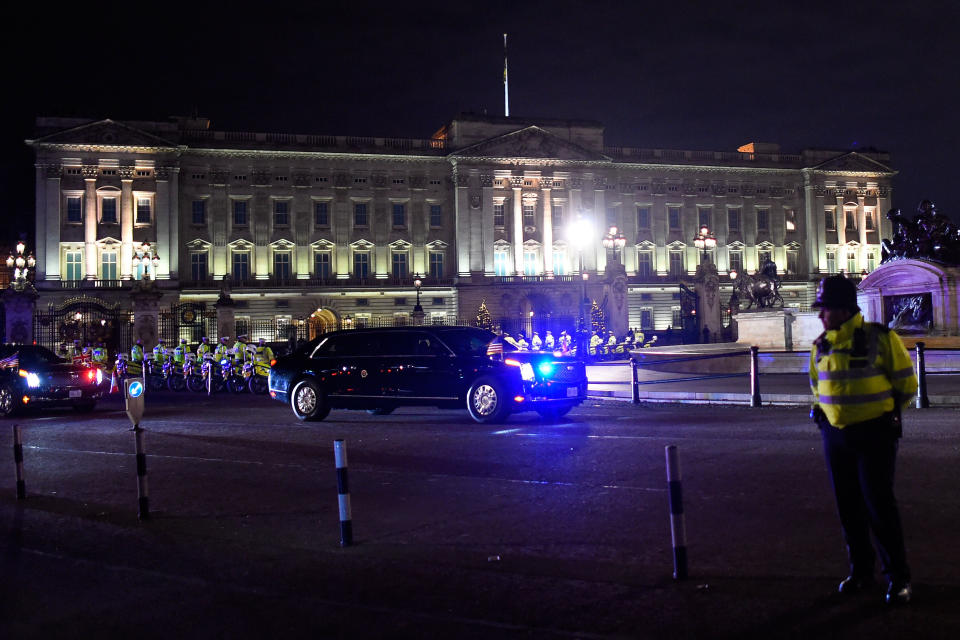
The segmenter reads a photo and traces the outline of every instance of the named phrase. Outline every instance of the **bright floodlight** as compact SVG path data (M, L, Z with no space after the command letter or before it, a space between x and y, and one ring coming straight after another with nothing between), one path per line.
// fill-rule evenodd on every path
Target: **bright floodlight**
M580 250L587 246L593 235L593 230L589 220L582 217L577 217L567 229L567 239Z

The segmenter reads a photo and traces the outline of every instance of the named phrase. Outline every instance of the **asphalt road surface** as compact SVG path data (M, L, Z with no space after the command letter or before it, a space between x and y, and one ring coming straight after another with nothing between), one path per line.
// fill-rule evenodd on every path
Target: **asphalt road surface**
M0 638L117 637L164 638L523 638L960 637L960 491L960 410L909 410L896 482L914 576L915 603L891 611L882 605L882 590L846 601L831 594L846 572L845 555L815 428L802 408L759 408L590 401L556 424L543 424L535 414L518 414L500 426L475 425L462 410L401 409L389 417L335 410L325 422L300 424L287 407L260 397L157 394L148 398L144 421L152 519L138 522L134 437L116 396L90 415L51 411L22 418L27 500L16 501L12 452L0 455L0 526L5 539L0 586ZM690 579L673 581L664 447L677 445L682 466ZM340 548L333 441L341 437L347 444L355 546ZM0 445L11 452L13 420L0 422Z

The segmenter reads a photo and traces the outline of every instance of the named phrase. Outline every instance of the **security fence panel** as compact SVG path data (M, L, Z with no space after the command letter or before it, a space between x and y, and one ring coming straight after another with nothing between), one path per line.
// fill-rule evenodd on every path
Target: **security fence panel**
M205 303L182 303L172 305L169 310L159 313L159 337L163 338L168 345L179 344L181 339L186 339L189 345L195 346L200 343L202 337L206 336L212 344L218 340L216 310L207 309Z

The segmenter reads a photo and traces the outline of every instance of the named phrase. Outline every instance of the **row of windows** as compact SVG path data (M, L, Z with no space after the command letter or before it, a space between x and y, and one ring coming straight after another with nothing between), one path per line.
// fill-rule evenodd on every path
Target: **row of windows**
M234 279L245 280L251 277L250 265L252 256L246 251L232 251L231 256L232 275ZM313 277L320 279L329 279L333 277L332 256L328 250L314 253ZM286 251L276 251L273 255L273 277L280 279L288 279L292 278L291 253ZM208 263L208 254L204 252L193 252L191 256L191 276L193 280L207 280L209 276ZM359 278L370 278L371 253L364 251L356 251L353 255L353 268L352 275ZM408 253L394 252L391 259L391 275L396 278L410 277ZM444 277L444 253L432 252L429 254L428 275L432 278L440 279Z
M848 209L843 212L844 220L845 230L850 231L855 231L858 229L857 220L857 214L856 210ZM824 226L826 230L831 231L837 230L836 212L832 209L827 209L824 214L825 222ZM869 210L865 210L865 214L864 223L866 232L875 230L875 224L873 211Z
M65 267L64 274L65 279L71 281L82 280L85 276L83 262L83 251L71 250L64 253L64 263ZM117 255L117 251L101 251L100 256L100 270L99 279L104 280L119 280ZM145 264L138 264L133 271L132 276L135 280L139 280L148 275L152 275L153 267L149 262Z
M236 199L232 201L232 212L233 226L247 226L249 222L249 214L248 201ZM290 203L286 200L275 200L273 210L274 226L290 226ZM314 226L319 227L329 227L331 223L329 202L314 202ZM403 228L407 226L407 205L403 203L393 203L391 213L392 227ZM203 225L207 223L207 199L192 201L192 224ZM355 227L369 227L369 211L367 203L354 203L353 222ZM429 222L431 227L440 228L443 222L443 211L441 205L431 204L429 208Z
M682 207L667 206L667 213L668 227L670 231L682 231ZM736 233L741 231L742 213L741 208L727 208L727 231ZM650 207L641 206L636 209L637 228L641 230L650 230L652 224ZM770 210L766 208L756 208L756 227L758 231L770 231ZM697 211L698 226L713 229L713 209L706 207L700 207ZM786 231L795 231L796 227L793 211L788 209L785 213L786 217ZM608 223L615 224L616 210L612 209L608 211Z
M115 196L99 196L98 200L100 209L98 218L100 223L109 224L119 224L118 212L119 198ZM83 196L66 196L66 221L70 223L80 223L84 222L85 205ZM149 224L152 219L152 197L137 197L134 202L134 220L136 224Z

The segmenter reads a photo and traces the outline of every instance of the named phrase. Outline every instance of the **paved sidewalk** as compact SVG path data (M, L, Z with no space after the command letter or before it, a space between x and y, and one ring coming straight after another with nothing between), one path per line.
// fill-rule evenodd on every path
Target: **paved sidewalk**
M749 375L714 378L682 374L645 371L641 369L639 373L639 394L641 402L660 402L698 404L750 404L751 398ZM589 383L588 395L592 397L632 400L630 365L626 362L612 362L586 366ZM759 381L761 400L764 405L804 405L809 403L810 394L807 374L761 374ZM960 407L960 374L927 374L928 397L932 407Z

